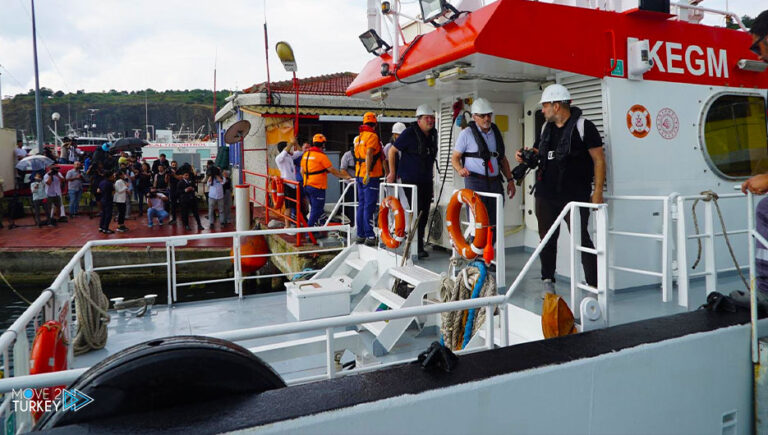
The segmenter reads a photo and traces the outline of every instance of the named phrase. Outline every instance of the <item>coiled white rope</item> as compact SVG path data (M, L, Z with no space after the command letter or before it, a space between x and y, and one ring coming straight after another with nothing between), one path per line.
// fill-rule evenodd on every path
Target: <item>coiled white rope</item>
M108 338L107 326L110 320L110 316L107 311L109 304L109 300L103 292L99 275L94 272L81 271L75 278L74 285L77 322L77 332L73 343L75 356L94 350L104 348Z

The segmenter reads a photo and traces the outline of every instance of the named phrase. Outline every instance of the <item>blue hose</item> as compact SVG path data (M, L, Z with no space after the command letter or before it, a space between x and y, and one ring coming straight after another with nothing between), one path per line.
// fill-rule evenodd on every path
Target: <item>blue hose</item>
M291 281L295 281L298 279L302 278L308 274L307 272L313 271L313 269L308 267L306 268L305 268L300 272L296 273L291 279Z
M487 272L486 265L481 261L474 261L471 265L476 266L479 270L480 274L476 282L470 299L474 299L478 297L485 281ZM466 347L471 338L473 329L476 311L477 309L474 308L469 310L469 312L465 328L463 344L462 345L462 349Z

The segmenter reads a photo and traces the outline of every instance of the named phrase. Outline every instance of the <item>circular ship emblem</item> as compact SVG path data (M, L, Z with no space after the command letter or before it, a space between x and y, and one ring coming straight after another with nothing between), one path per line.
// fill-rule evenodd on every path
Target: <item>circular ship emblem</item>
M651 127L651 116L647 109L641 105L633 105L627 113L627 127L632 135L638 138L644 138L650 133Z
M669 108L662 108L659 112L656 118L656 124L659 134L664 138L669 140L673 139L677 136L679 129L679 119L675 112Z

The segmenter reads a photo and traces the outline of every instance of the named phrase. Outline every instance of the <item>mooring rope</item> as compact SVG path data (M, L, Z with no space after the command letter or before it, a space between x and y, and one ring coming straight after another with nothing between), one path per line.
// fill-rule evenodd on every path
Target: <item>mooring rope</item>
M706 202L713 201L716 209L721 226L724 238L734 265L738 273L748 292L751 289L741 270L732 248L718 201L719 197L714 191L708 190L700 193L705 196L703 199L696 199L692 205L692 215L696 233L696 235L699 235L699 229L696 211L696 205L700 200ZM691 269L695 269L701 259L702 249L701 238L697 238L697 257Z
M99 275L94 272L81 271L75 278L74 285L77 322L78 327L73 346L75 356L97 349L102 349L106 345L108 333L107 326L110 320L110 316L107 311L109 304L109 300L103 292Z
M457 276L455 280L449 277L443 278L440 291L441 302L446 302L470 299L475 285L481 274L478 266L470 266L463 269ZM444 345L453 350L460 350L468 340L464 340L466 324L469 314L468 310L462 311L454 311L441 314L442 322L441 331L443 338ZM492 296L496 294L496 283L493 274L488 271L478 297ZM477 309L471 333L472 337L484 323L486 315L486 309Z

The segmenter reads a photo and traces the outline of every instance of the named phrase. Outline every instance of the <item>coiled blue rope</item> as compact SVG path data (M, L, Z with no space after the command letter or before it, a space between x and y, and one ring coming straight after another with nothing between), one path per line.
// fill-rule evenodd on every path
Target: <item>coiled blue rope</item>
M474 261L471 265L477 267L480 273L472 292L471 299L474 299L478 297L486 279L487 272L486 265L481 261ZM469 310L469 311L465 328L463 344L462 345L462 349L466 347L471 338L477 309L474 308Z

